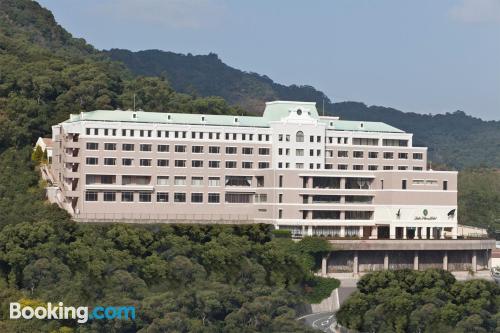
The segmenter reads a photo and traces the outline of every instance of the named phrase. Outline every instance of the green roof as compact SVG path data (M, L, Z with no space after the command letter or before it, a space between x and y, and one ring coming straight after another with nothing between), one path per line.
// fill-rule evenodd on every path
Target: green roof
M126 122L149 123L160 123L223 126L260 127L270 127L270 122L274 121L278 121L285 117L287 117L292 110L300 108L304 112L308 112L310 116L318 120L326 125L330 129L345 131L384 132L396 132L401 133L403 131L381 122L348 121L344 120L320 118L314 102L296 102L276 101L267 103L264 113L262 117L256 116L211 115L178 113L161 113L155 112L111 110L100 110L85 112L75 115L71 115L67 122L91 121Z

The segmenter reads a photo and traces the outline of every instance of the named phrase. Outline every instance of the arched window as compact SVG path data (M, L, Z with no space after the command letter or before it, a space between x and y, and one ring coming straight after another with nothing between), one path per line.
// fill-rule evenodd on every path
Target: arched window
M296 134L296 142L304 142L304 133L302 131L298 131Z

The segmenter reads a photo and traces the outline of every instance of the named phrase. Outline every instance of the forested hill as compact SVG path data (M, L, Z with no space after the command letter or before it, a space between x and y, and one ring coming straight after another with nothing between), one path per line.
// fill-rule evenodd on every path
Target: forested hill
M439 115L425 115L413 113L406 113L396 109L377 106L367 106L362 103L353 102L331 103L325 94L310 86L286 86L276 83L267 76L242 71L231 67L223 63L216 54L202 55L186 55L156 50L134 52L118 49L113 49L105 52L111 59L123 62L135 75L162 76L178 91L190 94L204 96L220 96L233 105L238 105L253 113L258 113L263 110L264 102L276 99L314 101L321 107L324 99L327 114L337 115L344 119L382 121L414 134L414 142L419 145L428 146L431 160L435 163L444 163L451 167L461 169L466 167L483 166L500 167L500 121L488 122L467 115L460 111Z

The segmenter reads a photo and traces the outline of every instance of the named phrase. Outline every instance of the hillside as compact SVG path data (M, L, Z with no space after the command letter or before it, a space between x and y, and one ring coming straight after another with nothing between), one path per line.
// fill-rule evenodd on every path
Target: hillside
M357 102L331 103L324 93L310 86L300 86L296 85L286 86L276 83L266 76L242 71L231 67L223 63L216 54L202 55L185 55L155 50L132 52L127 50L113 49L105 52L111 59L123 62L135 75L161 76L167 79L173 88L181 92L203 96L220 96L233 105L238 105L252 113L258 113L263 110L264 102L275 99L314 101L321 107L324 99L326 113L339 116L344 119L382 121L394 126L413 133L415 144L429 147L430 157L434 163L444 163L454 168L461 169L466 167L481 166L500 167L500 121L487 122L467 115L459 111L442 115L425 115L413 113L406 113L396 109L377 106L368 106Z

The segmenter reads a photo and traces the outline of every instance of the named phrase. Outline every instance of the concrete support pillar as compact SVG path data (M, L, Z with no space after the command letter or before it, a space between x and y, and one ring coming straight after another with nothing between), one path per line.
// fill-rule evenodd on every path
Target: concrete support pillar
M312 188L313 184L313 178L311 177L307 177L307 188Z
M448 270L448 255L447 251L444 251L443 258L443 270Z
M323 277L326 277L327 275L327 263L329 255L325 255L327 256L323 256L322 261L322 273L321 273Z
M458 228L456 227L452 227L452 232L451 230L452 234L452 239L457 239L457 234Z
M356 275L359 273L359 264L358 255L358 251L354 251L353 266L353 274Z
M312 236L313 234L313 228L312 226L308 226L307 233L308 236Z
M477 271L477 255L476 250L473 250L472 257L472 271L475 272Z
M340 214L340 220L345 220L345 211L341 211Z
M420 229L419 227L415 227L415 230L414 239L417 240L419 239L419 229Z
M434 239L434 228L432 227L430 228L429 229L429 239Z
M386 251L384 255L384 269L387 270L389 269L389 253Z
M302 225L302 236L305 236L306 235L305 230L306 226L304 225Z
M421 230L422 239L427 239L427 227L422 227Z
M486 268L491 269L492 267L492 250L490 249L491 250L486 250L487 259L487 263L488 267Z
M395 239L396 237L396 227L391 225L390 228L390 237L388 238L392 239Z
M359 238L363 238L364 236L364 230L363 226L360 226L359 229Z
M440 229L440 239L444 239L445 238L444 233L444 229L442 226Z
M372 226L371 229L371 234L369 238L370 239L377 239L378 235L378 227L376 226Z
M343 237L341 238L345 237L345 226L341 226L340 229L340 237Z
M414 253L414 258L413 269L418 271L419 269L419 253L420 252L416 251Z
M340 187L341 189L345 189L346 180L345 178L341 178L340 181Z
M403 227L403 239L407 239L407 228L405 227Z

